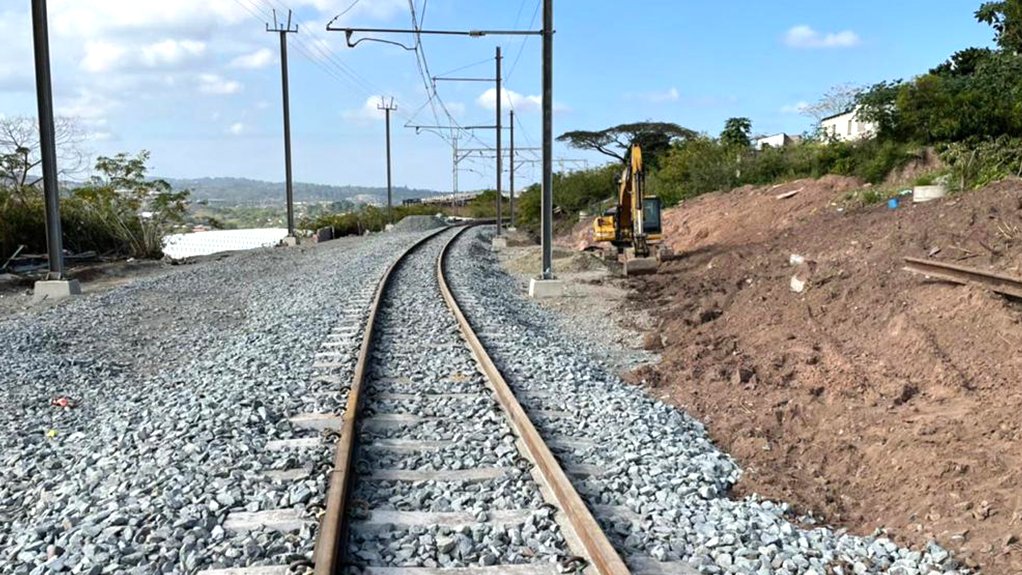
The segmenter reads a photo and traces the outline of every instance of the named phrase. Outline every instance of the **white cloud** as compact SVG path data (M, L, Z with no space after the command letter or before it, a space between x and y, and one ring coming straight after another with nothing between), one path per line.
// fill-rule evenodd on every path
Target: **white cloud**
M100 40L86 42L84 46L85 53L80 65L82 69L88 72L97 73L107 72L119 66L125 57L127 52L126 48L118 44L108 41Z
M796 48L841 48L857 46L861 43L861 39L855 31L848 30L837 32L822 33L807 25L797 25L788 30L783 41L789 46Z
M234 24L251 17L241 4L232 0L177 0L166 2L119 0L92 0L86 3L79 0L52 0L49 9L54 34L58 36L92 38L104 38L121 31L137 32L142 31L175 31L174 36L200 32L208 34L211 27L210 22Z
M679 101L680 97L679 91L674 87L671 88L663 92L655 92L647 95L649 101L654 103L671 102Z
M659 103L676 102L680 100L681 96L679 91L674 86L666 90L638 93L630 92L625 94L625 99L630 100L637 100L655 104Z
M311 7L331 17L335 16L350 8L339 21L341 23L363 18L378 20L387 20L399 14L407 13L408 7L407 0L376 0L360 2L353 6L351 0L298 0L297 4Z
M235 58L231 61L230 66L234 68L249 69L259 69L267 66L275 61L274 52L267 48L262 48L251 53L242 55Z
M80 68L91 73L105 73L117 70L142 68L147 69L177 67L200 60L207 50L206 42L184 39L167 39L153 43L123 43L106 40L89 40L84 43L84 56L80 62Z
M198 58L205 54L207 46L205 42L187 39L183 40L168 39L142 47L140 55L141 63L150 68L179 65L186 61Z
M218 95L227 95L239 93L243 88L242 84L236 81L226 79L216 74L209 73L199 74L199 91L205 94Z
M67 103L57 108L58 115L78 118L87 124L94 126L103 126L107 124L106 116L113 109L119 105L117 101L91 89L81 88Z
M3 55L0 59L0 91L18 91L31 89L35 83L32 68L31 38L30 34L31 26L26 9L24 14L0 11L0 37L4 38L4 48Z
M808 102L800 101L796 103L783 106L780 111L785 114L803 114L810 105Z
M242 73L246 70L263 69L277 61L276 39L262 30L263 11L268 14L270 4L235 0L49 0L53 77L59 114L79 117L102 153L110 150L99 141L123 138L172 149L171 142L162 143L166 127L135 121L153 109L163 110L176 125L170 129L193 134L210 122L221 139L240 131L246 137L258 129L244 113L277 106ZM34 111L33 99L22 96L33 89L30 3L26 2L1 2L0 7L0 37L4 37L4 52L0 59L0 100L8 114L30 114ZM302 36L318 58L319 51L342 54L344 37L324 32L325 22L353 5L351 0L294 0L290 5L301 17ZM401 18L402 24L407 18L407 0L375 0L359 2L339 21L356 23ZM214 123L208 120L212 108L220 108L228 101L234 107ZM342 107L359 108L361 97L346 94ZM371 110L361 111L365 116L380 117L374 102ZM291 73L298 79L307 73L298 68ZM316 110L324 118L334 110ZM187 97L187 93L209 95L203 98ZM366 70L364 61L353 70Z
M542 104L542 97L538 95L525 95L506 89L502 89L501 105L504 109L508 109L512 107L519 112L540 111ZM481 107L488 110L496 110L496 87L485 90L477 99L476 103Z
M356 109L350 109L342 112L342 117L347 120L364 122L372 120L383 120L386 113L378 108L382 99L390 100L389 97L385 98L380 96L371 96L365 100L362 106Z
M505 110L512 107L518 112L526 113L531 112L539 112L542 108L542 97L538 95L525 95L506 89L502 89L502 106ZM489 88L480 95L476 100L476 104L484 109L496 111L496 88ZM553 107L553 112L565 112L570 111L570 108L554 100Z
M121 107L122 103L116 96L104 94L97 90L83 87L76 90L74 97L62 99L63 104L57 107L56 111L57 115L62 116L76 118L85 131L88 138L93 141L106 141L115 139L115 135L111 130L109 116L112 111Z
M242 135L246 131L246 127L244 123L240 122L236 122L227 128L227 133L233 135L237 136Z

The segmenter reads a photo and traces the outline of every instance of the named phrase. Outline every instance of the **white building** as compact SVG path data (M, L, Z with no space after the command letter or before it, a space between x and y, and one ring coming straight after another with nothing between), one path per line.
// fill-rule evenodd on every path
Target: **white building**
M753 148L757 150L761 150L768 147L771 148L781 148L793 144L796 140L785 133L781 133L773 135L757 137L753 139Z
M842 141L854 141L872 138L876 133L876 125L873 123L860 121L858 117L859 108L857 107L851 110L821 119L819 127L821 134Z

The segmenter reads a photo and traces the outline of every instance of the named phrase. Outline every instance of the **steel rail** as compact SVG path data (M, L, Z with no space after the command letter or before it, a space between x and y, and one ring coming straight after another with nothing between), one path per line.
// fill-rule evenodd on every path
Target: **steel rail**
M945 281L966 285L974 285L985 288L997 293L1017 298L1022 298L1022 279L999 273L986 271L959 265L909 257L904 257L906 264L903 269Z
M541 480L552 495L560 510L564 512L570 528L587 553L587 559L600 575L628 575L630 571L615 549L598 523L577 492L566 474L515 397L513 392L492 360L458 304L446 280L446 262L450 247L469 227L465 227L453 236L442 249L437 262L437 276L440 289L446 303L457 320L462 335L470 347L498 401L523 444L527 454L536 466Z
M329 475L325 511L321 518L319 531L313 557L315 575L335 575L343 565L346 552L347 520L345 511L354 476L353 465L357 441L356 425L363 398L362 393L375 331L377 314L385 292L398 266L414 251L451 227L444 227L421 238L401 254L389 267L377 287L373 301L370 307L357 362L353 376L335 453L333 468Z

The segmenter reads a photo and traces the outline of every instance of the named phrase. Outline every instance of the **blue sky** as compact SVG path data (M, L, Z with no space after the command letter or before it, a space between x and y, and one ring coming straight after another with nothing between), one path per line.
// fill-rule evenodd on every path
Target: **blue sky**
M332 184L383 185L385 180L383 120L375 105L380 96L394 97L400 107L394 118L394 178L396 185L450 190L452 146L439 136L403 128L405 122L435 123L414 53L392 45L366 42L353 49L345 47L343 34L324 32L326 21L351 7L341 21L352 26L407 27L412 23L408 0L317 0L179 0L159 2L132 0L49 0L57 112L77 116L93 135L87 147L99 154L150 149L155 173L170 177L239 176L278 181L283 179L278 38L263 29L271 9L295 8L301 32L290 41L291 84L295 179ZM816 101L831 85L869 83L921 74L961 47L991 45L992 31L971 17L980 0L861 0L851 3L798 0L633 0L555 0L555 134L574 129L595 129L646 119L670 121L715 135L729 116L749 116L755 133L802 132L811 121L796 111L799 105ZM523 148L539 144L540 50L536 37L424 37L424 51L431 74L492 77L494 46L503 45L507 102L515 106L520 122L516 143ZM0 59L0 115L34 114L29 1L0 8L0 33L6 40ZM539 28L537 0L414 0L426 28L467 29ZM437 91L453 117L462 125L493 123L494 90L481 83L440 83ZM493 186L493 162L485 159L462 162L461 189ZM556 146L556 157L602 163L602 157ZM493 133L476 132L463 146L492 146ZM538 167L524 164L517 175L521 185L538 179Z

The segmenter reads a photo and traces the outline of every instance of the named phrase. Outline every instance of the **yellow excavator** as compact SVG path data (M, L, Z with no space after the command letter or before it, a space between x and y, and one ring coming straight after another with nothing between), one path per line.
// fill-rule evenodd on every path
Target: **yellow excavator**
M661 202L659 198L646 195L641 146L632 143L621 178L617 205L607 210L604 214L593 221L593 239L597 242L604 242L612 244L608 254L623 262L625 276L656 273L660 260L670 255L670 250L663 245L661 218Z

